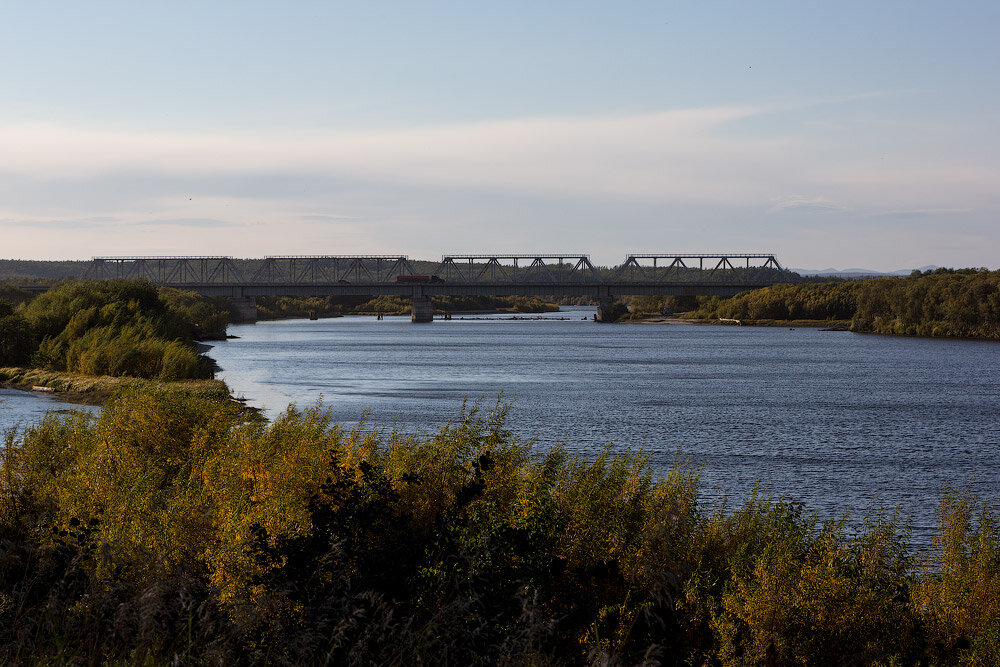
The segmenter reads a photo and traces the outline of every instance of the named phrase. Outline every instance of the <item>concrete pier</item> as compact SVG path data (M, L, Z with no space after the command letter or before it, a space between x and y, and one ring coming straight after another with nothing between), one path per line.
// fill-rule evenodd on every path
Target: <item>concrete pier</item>
M421 297L412 297L411 322L416 323L428 323L433 321L433 306L429 297L423 296Z
M596 319L599 322L604 322L613 321L613 317L611 314L615 303L613 298L610 297L606 298L599 298Z
M234 306L238 318L235 323L255 323L257 320L257 311L254 297L234 297L229 300Z

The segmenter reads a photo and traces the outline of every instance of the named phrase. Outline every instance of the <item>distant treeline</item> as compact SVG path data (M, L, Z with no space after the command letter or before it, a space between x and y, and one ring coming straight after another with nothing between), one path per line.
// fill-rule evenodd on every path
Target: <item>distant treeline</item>
M970 337L1000 339L1000 272L981 269L939 269L922 273L916 272L905 278L888 277L858 281L781 285L750 291L731 298L700 298L686 309L688 317L751 320L848 320L852 331L887 334ZM651 310L661 303L669 305L668 300L633 300L633 311Z
M506 430L504 406L487 413L474 408L433 435L407 436L371 423L343 430L321 406L289 410L270 424L247 416L231 402L149 391L120 396L96 416L52 416L7 439L0 451L0 662L7 664L228 664L239 665L394 664L937 665L996 664L1000 656L1000 529L994 507L964 492L945 492L933 554L912 552L904 522L876 510L849 529L843 519L820 520L796 502L756 493L743 506L711 508L698 503L698 474L682 462L666 476L655 476L640 455L604 455L583 462L557 447L541 456Z
M277 319L299 317L333 317L352 314L375 315L409 315L412 309L410 298L396 296L381 296L370 299L327 297L257 297L258 320ZM439 312L482 311L506 311L522 313L533 313L557 311L559 305L533 297L512 296L508 297L480 296L442 296L432 298L433 308Z
M78 260L55 261L0 259L0 281L16 280L21 281L33 281L37 280L52 281L68 278L81 278L90 265L90 261Z
M17 289L0 290L0 366L31 366L90 375L127 376L162 379L201 378L211 376L211 362L198 354L194 344L195 338L224 336L228 314L197 294L153 286L147 283L131 281L81 281L69 280L29 301L20 298Z
M521 313L538 313L559 311L558 305L535 297L515 296L498 297L494 296L439 296L431 299L435 311L444 312L479 311L505 311ZM355 308L355 312L365 314L409 314L411 306L409 299L403 297L383 296L371 300Z

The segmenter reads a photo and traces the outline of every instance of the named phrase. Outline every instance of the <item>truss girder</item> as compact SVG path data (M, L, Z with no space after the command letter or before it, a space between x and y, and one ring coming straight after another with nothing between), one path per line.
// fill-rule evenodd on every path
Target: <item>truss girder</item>
M495 283L506 284L536 284L541 283L562 284L578 282L603 282L603 278L591 262L588 255L566 253L562 254L516 255L448 255L443 257L434 273L444 281L465 284Z
M220 256L192 256L186 257L164 256L118 256L114 257L94 257L84 276L88 278L109 280L113 279L144 280L158 284L211 283L237 283L243 281L243 276L230 257Z
M545 285L598 284L612 286L616 284L700 284L756 285L768 282L781 282L787 273L773 254L630 254L616 267L597 269L586 254L555 253L551 254L507 254L445 255L432 273L436 282L464 285ZM399 277L419 274L405 255L316 255L312 256L268 256L260 260L236 260L228 256L140 256L94 257L84 277L99 279L135 279L170 285L253 285L394 284Z
M786 272L773 254L724 253L720 254L630 254L614 273L610 282L653 282L660 283L683 282L687 283L716 282L738 285L743 284L752 285Z

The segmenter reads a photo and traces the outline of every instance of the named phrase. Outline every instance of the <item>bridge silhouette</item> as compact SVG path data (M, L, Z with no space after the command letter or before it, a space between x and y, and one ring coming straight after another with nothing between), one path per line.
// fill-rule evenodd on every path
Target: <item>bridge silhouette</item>
M743 291L791 281L794 275L783 268L773 254L723 253L691 254L629 254L621 264L610 267L595 266L586 254L554 253L550 254L506 254L444 255L439 263L413 260L404 255L349 255L269 256L259 259L239 259L227 256L119 256L93 257L83 277L94 279L134 279L233 300L245 321L256 319L255 298L265 296L371 297L391 295L411 298L413 322L428 322L433 319L432 296L568 296L596 298L600 319L616 297L636 295L708 295L731 296Z

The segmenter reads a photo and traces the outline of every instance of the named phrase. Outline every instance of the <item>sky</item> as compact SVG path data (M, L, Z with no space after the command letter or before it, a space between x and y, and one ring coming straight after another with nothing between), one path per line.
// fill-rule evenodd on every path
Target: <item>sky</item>
M586 253L595 264L616 265L630 253L773 253L789 267L894 270L930 265L997 268L1000 261L1000 74L1000 3L991 2L710 2L549 0L492 2L176 1L168 3L34 0L5 6L0 32L0 258L77 259L113 255L221 255L225 256L403 254L417 260L472 253Z

